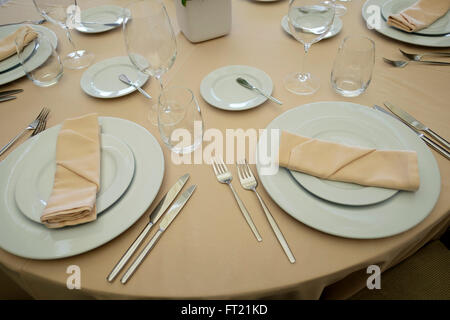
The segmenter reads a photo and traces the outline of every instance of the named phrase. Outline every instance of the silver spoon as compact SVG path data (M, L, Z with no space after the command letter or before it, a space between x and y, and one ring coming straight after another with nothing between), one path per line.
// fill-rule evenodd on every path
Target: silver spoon
M152 99L152 97L146 92L134 83L124 74L120 74L118 79L125 83L136 88L137 90L149 99Z
M258 88L249 83L248 81L240 77L239 76L236 80L239 84L251 90L257 91L259 93L269 99L277 103L278 104L282 105L282 102L279 100L271 96L267 95Z

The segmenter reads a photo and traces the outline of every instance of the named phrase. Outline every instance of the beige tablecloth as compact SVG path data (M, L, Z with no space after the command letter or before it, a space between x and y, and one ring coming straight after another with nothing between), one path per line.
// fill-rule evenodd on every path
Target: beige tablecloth
M384 271L412 254L448 226L450 206L450 162L434 152L441 174L441 194L433 211L422 223L402 234L378 240L354 240L328 235L311 228L294 219L275 204L263 188L258 188L288 241L297 261L294 265L289 263L274 236L254 194L242 190L235 180L239 194L252 214L264 240L258 245L245 223L227 187L218 183L207 165L174 165L170 160L170 153L160 140L158 130L146 120L148 101L137 92L118 99L104 100L91 98L81 90L79 83L83 71L66 70L58 85L47 88L37 88L26 77L4 86L2 90L21 88L25 90L17 99L0 105L0 145L4 144L44 106L52 108L49 126L57 125L67 118L96 111L101 116L119 117L131 120L147 128L161 143L165 158L166 171L163 183L156 200L138 222L117 238L90 252L61 260L43 261L20 258L0 249L0 268L34 298L250 298L275 297L316 299L320 297L345 298L364 287L367 279L366 267L377 263ZM280 22L287 9L288 1L266 3L243 0L233 0L233 29L228 36L193 45L178 33L178 55L174 66L164 78L166 84L187 86L193 90L199 101L207 127L221 130L243 128L264 128L274 118L289 109L307 103L319 101L348 101L366 105L379 104L388 99L404 108L445 137L450 137L449 81L450 68L413 65L403 69L395 69L383 62L381 57L401 58L398 48L413 52L449 50L419 47L392 40L366 28L361 15L362 0L345 3L349 10L342 18L345 26L339 35L313 45L308 56L307 67L321 79L321 88L315 95L297 96L283 89L283 77L289 72L300 69L303 57L302 46L282 30ZM148 215L178 177L187 172L191 174L191 183L199 184L196 193L189 202L189 210L180 215L138 271L125 287L117 281L110 285L105 279L108 273L148 221ZM202 78L216 68L233 64L250 65L261 69L270 75L274 83L274 95L285 103L281 107L269 102L249 111L227 112L211 107L200 96L199 88ZM356 98L344 98L333 92L329 80L334 56L341 40L350 35L366 35L376 42L376 59L373 80L367 92ZM79 46L94 51L97 61L125 54L120 28L101 35L82 35L74 32L74 37ZM66 268L77 264L81 269L81 290L68 290ZM0 9L0 21L22 18L19 10L13 11L14 17ZM168 11L177 30L173 0L166 0ZM159 91L156 81L152 80L143 87L155 95ZM59 31L62 53L69 46ZM47 22L49 28L56 29Z

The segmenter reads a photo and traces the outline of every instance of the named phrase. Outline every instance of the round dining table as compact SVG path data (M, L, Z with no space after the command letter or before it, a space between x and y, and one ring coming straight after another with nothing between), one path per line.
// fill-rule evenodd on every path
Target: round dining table
M138 92L114 99L102 99L89 96L79 86L84 70L66 70L56 85L44 88L35 86L26 76L1 86L1 90L22 88L16 99L0 104L0 145L4 145L33 119L44 106L52 109L46 126L51 127L62 123L65 119L91 113L130 120L147 129L161 145L165 161L164 177L156 198L135 224L110 241L88 252L60 259L44 260L23 258L0 248L0 272L35 299L255 299L263 298L298 299L345 299L364 288L372 272L369 266L376 265L382 272L393 267L413 254L428 242L438 237L448 228L450 220L450 162L438 153L432 151L440 172L440 195L434 207L424 220L402 233L378 239L352 239L324 233L299 221L278 207L260 183L258 190L282 231L296 259L295 263L289 262L279 244L254 194L241 188L234 165L229 165L235 178L232 182L260 230L263 241L257 242L246 224L228 187L218 182L209 163L177 164L172 161L171 152L162 141L157 127L150 123L147 116L151 102ZM364 1L342 2L348 9L342 17L343 29L336 35L313 44L307 57L306 68L320 79L320 89L312 95L294 95L284 88L283 81L285 74L300 70L304 57L303 46L283 30L281 22L288 9L288 1L272 1L232 0L232 24L230 34L199 43L188 42L178 25L174 0L164 0L176 35L177 55L173 67L163 77L164 86L183 86L191 89L197 98L206 128L214 128L223 133L228 129L263 129L276 117L288 110L305 104L322 101L353 102L367 107L389 101L400 106L444 137L450 137L450 68L444 66L410 65L404 68L395 68L385 63L381 57L401 60L400 48L408 52L441 51L449 52L450 48L429 48L394 40L368 28L361 12ZM189 184L197 184L197 189L181 213L130 280L124 286L118 279L111 283L105 279L114 266L148 222L149 215L177 179L185 173L190 173ZM200 82L212 71L228 65L244 65L261 69L272 78L274 87L272 95L282 101L282 106L268 100L256 108L234 112L212 107L201 97ZM375 61L372 80L366 92L357 97L348 98L337 95L330 83L330 74L339 45L347 36L366 36L375 42ZM121 27L100 34L83 34L73 30L75 44L96 54L94 63L118 56L127 56ZM0 22L5 23L39 17L30 1L12 0L0 6ZM60 54L69 49L64 33L48 21L43 24L58 34ZM68 288L71 266L79 266L80 288ZM159 92L159 83L151 78L142 88L155 97ZM1 162L14 150L16 146L0 157ZM21 242L21 235L17 233L15 241ZM255 165L251 164L252 171L256 173ZM25 136L17 144L25 142ZM248 155L256 150L247 150Z

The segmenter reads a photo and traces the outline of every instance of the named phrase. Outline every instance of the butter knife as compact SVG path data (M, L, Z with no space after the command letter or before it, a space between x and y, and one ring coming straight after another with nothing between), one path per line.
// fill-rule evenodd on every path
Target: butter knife
M121 283L125 284L128 280L134 273L158 241L164 231L168 228L172 221L176 218L178 214L190 198L196 187L196 185L193 185L187 189L180 197L171 207L163 219L159 226L158 230L149 242L140 253L138 257L137 257L121 279Z
M429 146L445 157L449 160L450 160L450 153L430 139L422 133L417 131L417 130L410 126L405 123L406 126L412 130ZM401 119L394 114L388 112L388 111L377 105L374 105L373 108L386 114L403 123L404 123Z
M107 279L108 282L112 282L128 261L143 241L150 231L153 225L157 223L157 222L161 216L166 210L170 205L179 193L189 178L190 174L186 174L181 177L176 182L158 204L157 206L152 212L149 217L149 221L148 223L136 239L122 257L108 276Z
M419 131L422 131L428 134L435 139L446 148L450 150L450 143L419 121L417 120L409 114L398 107L397 107L393 105L388 102L384 102L384 105L401 119L401 120L414 128Z
M0 102L1 102L12 100L17 98L14 96L3 96L5 97L0 97Z

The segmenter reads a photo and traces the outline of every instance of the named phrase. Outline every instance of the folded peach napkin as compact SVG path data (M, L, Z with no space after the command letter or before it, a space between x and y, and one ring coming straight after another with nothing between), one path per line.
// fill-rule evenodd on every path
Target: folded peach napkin
M100 133L98 121L96 113L65 120L58 134L56 149L56 170L52 192L40 220L49 228L57 228L89 222L96 219L96 194L100 187Z
M5 59L16 53L15 39L18 39L18 44L20 45L19 49L22 50L22 48L37 37L37 33L29 26L22 26L14 32L0 40L0 61Z
M416 3L397 14L390 15L387 20L387 24L407 32L413 32L418 31L427 27L434 23L434 22L447 13L450 8L450 0L418 0Z
M324 179L360 184L361 185L411 191L418 190L420 183L416 151L381 150L351 146L310 138L282 131L280 139L279 160L280 166Z

